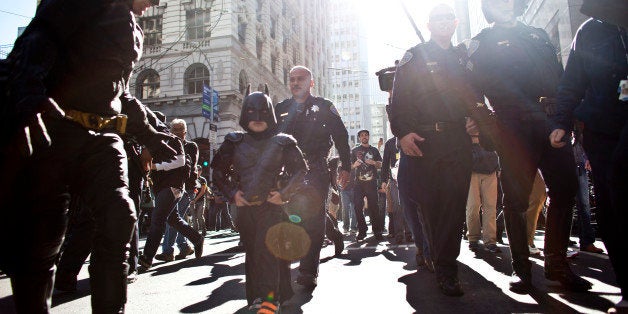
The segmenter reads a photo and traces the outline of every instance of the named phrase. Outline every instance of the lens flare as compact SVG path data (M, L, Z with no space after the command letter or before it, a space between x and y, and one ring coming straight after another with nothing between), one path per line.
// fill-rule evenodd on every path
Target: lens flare
M289 222L281 222L269 228L265 238L265 244L270 252L276 257L283 260L290 261L299 259L307 253L311 244L311 240L304 228Z

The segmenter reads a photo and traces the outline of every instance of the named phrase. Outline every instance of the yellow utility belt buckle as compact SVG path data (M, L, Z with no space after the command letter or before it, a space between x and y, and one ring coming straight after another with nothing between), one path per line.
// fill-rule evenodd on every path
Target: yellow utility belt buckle
M100 131L106 128L114 128L121 134L125 134L128 117L124 114L120 114L112 117L103 117L95 114L82 112L74 110L66 110L66 116L71 120L80 124L84 127L91 130Z

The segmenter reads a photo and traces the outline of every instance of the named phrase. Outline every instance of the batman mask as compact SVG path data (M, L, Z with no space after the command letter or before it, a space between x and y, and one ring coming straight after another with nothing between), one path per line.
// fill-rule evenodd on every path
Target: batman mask
M272 102L268 94L268 86L265 87L265 92L256 92L250 93L250 84L247 88L247 95L244 99L242 107L241 115L239 124L247 131L251 132L248 126L249 122L254 121L262 121L267 123L268 129L270 131L274 130L277 126L277 122Z

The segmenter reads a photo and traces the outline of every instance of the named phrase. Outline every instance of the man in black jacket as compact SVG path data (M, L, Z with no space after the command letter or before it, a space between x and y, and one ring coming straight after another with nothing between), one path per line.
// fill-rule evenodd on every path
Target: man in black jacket
M12 193L11 199L20 200L20 205L5 203L2 209L2 237L10 235L13 239L6 249L21 254L2 254L0 266L11 278L14 298L18 312L31 313L47 312L49 308L55 262L66 226L65 216L69 200L68 187L79 194L92 211L96 226L90 270L93 312L122 312L126 301L127 249L136 217L133 203L129 197L126 158L121 138L115 132L132 134L160 160L168 160L174 156L173 149L163 141L171 138L149 126L142 104L129 93L129 77L142 52L143 33L134 18L159 1L144 0L106 1L50 0L40 4L35 17L17 41L7 60L9 77L3 116L11 118L3 125L2 164L11 185L5 189L4 180L0 191ZM28 159L4 160L20 151L32 154ZM31 223L27 230L15 222L26 218ZM31 136L24 146L18 146L16 138ZM42 132L44 124L48 134Z
M600 232L621 289L622 300L613 311L619 312L628 310L628 301L626 297L628 290L628 261L625 253L628 249L626 225L628 221L626 191L628 191L628 38L625 26L618 26L620 19L613 19L614 16L621 17L625 25L625 18L628 14L628 7L625 2L616 1L615 11L604 14L605 6L609 1L585 1L582 10L598 15L603 19L591 19L582 24L576 35L564 74L558 86L557 112L552 116L553 130L550 136L550 144L558 150L570 147L560 140L572 129L574 118L584 122L583 145L591 165L596 202L596 219L600 226Z
M482 0L482 7L487 21L495 25L485 29L472 40L469 46L469 60L467 67L470 73L470 81L476 89L477 93L488 98L501 127L499 140L495 143L502 167L501 178L504 194L504 214L512 258L513 274L509 287L515 292L526 293L531 287L531 267L526 232L526 212L536 172L539 168L546 182L552 202L548 210L545 240L545 278L557 281L570 290L585 291L591 288L590 283L573 273L566 259L570 230L571 215L577 187L576 168L571 146L567 145L559 149L553 149L546 140L549 133L547 114L551 112L555 102L556 89L563 70L556 57L555 48L544 30L528 26L516 20L524 12L525 4L524 0L510 1Z

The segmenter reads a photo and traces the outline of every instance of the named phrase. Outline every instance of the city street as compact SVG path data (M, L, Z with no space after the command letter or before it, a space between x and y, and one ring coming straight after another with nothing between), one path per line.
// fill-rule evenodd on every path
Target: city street
M528 295L519 295L508 291L510 257L507 246L499 245L503 253L490 253L482 247L478 253L471 252L466 241L462 241L459 262L459 272L465 295L458 298L445 296L440 293L433 274L424 269L417 270L414 258L415 250L413 245L393 245L386 241L378 243L371 238L359 244L354 243L354 235L346 235L346 249L340 258L333 258L333 245L325 247L322 252L318 287L311 293L293 283L296 295L282 306L282 313L518 313L601 313L620 300L620 295L606 255L582 253L570 261L575 271L593 283L593 289L586 293L567 292L556 282L547 281L543 276L543 258L533 257L533 282L536 289ZM209 233L205 241L204 256L200 259L189 258L185 260L166 263L156 262L149 272L140 275L138 281L128 286L127 313L195 313L200 312L223 313L242 313L246 304L244 280L244 254L237 249L238 235L227 231ZM53 296L52 313L87 313L90 309L88 274L86 264L79 277L78 291L70 294L57 293ZM0 275L0 313L14 313L9 279L4 275ZM543 231L537 231L537 246L542 247ZM293 279L297 275L296 262L293 266ZM599 240L596 245L603 248Z

